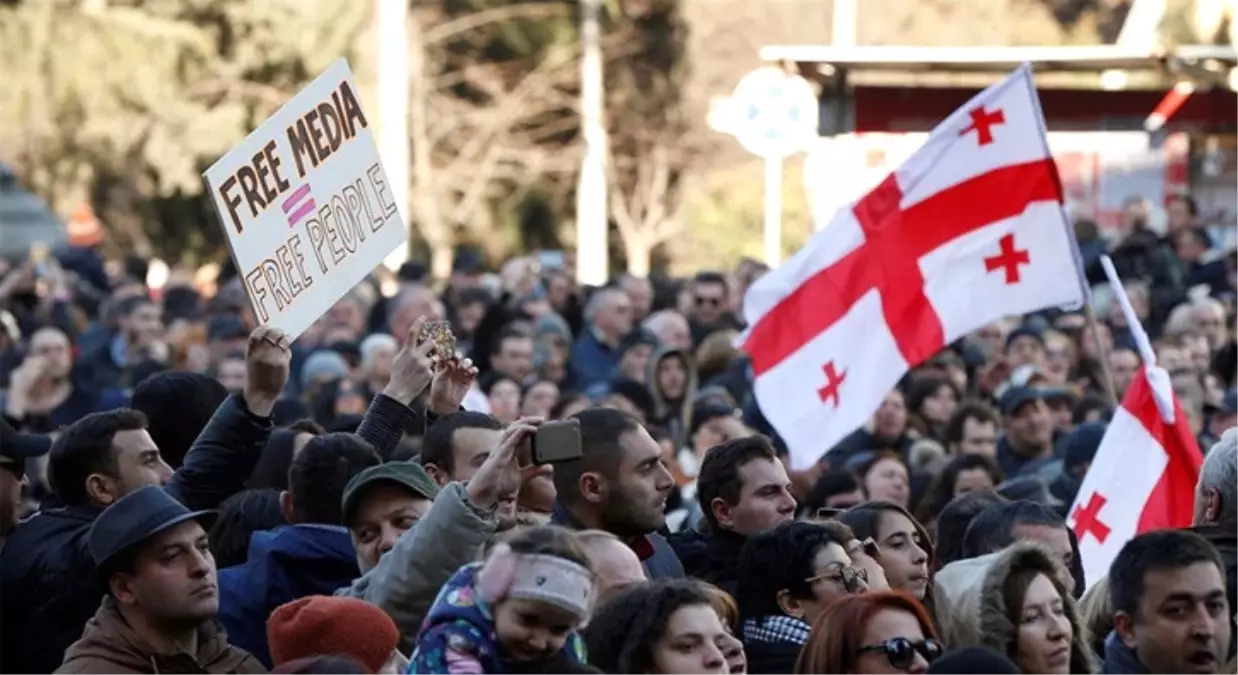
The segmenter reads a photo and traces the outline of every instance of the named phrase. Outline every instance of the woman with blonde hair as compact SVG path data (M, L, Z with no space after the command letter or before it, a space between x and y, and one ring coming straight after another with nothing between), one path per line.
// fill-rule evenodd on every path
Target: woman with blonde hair
M1090 586L1079 601L1079 610L1081 623L1086 626L1091 637L1091 647L1094 653L1098 655L1104 654L1104 644L1107 636L1114 629L1114 621L1111 597L1109 593L1109 579L1107 575Z

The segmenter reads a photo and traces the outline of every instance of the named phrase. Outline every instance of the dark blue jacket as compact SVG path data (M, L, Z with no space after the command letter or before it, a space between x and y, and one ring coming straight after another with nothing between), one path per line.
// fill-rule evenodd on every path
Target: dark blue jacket
M1141 662L1136 654L1120 640L1114 632L1110 632L1105 641L1105 652L1103 656L1102 673L1116 675L1145 675L1150 672Z
M360 575L353 546L347 529L340 526L301 524L253 533L246 563L218 571L220 610L217 618L224 627L231 644L247 651L270 668L272 664L267 639L266 622L271 613L282 604L311 595L331 595L339 588L347 586Z
M95 564L88 548L88 532L101 507L81 505L45 508L23 521L12 531L0 552L0 673L50 673L61 665L66 649L81 637L85 626L99 608L105 590L93 582ZM165 489L191 510L213 509L225 498L240 491L257 461L270 431L270 421L251 414L236 394L225 400L202 432Z
M656 533L651 533L634 541L626 541L641 561L647 577L651 580L666 578L681 578L685 576L684 569L675 551L664 537ZM556 500L550 523L574 530L585 529L582 523L564 506Z
M618 351L602 343L591 329L586 329L573 347L571 354L572 381L574 390L583 391L597 383L606 381L617 368L620 355Z

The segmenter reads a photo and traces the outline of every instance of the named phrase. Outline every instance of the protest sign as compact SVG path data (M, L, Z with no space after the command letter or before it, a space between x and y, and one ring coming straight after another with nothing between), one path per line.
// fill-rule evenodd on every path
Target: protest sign
M406 229L393 198L394 191L381 164L368 117L362 112L351 71L345 59L339 59L203 174L217 210L237 268L259 322L280 328L294 339L380 263L387 254L407 240Z

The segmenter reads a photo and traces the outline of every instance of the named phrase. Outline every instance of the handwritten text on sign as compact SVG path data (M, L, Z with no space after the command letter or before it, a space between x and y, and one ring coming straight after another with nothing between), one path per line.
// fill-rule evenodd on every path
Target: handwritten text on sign
M406 239L406 232L377 153L369 123L362 111L348 64L340 59L203 174L223 223L235 261L259 321L280 327L295 338Z

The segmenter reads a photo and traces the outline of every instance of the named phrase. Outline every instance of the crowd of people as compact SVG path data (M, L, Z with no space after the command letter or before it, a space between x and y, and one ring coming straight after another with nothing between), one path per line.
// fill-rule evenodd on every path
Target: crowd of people
M788 467L785 448L754 399L748 358L734 347L745 290L768 270L755 260L681 280L620 275L598 289L578 286L570 253L557 268L520 256L490 275L478 253L463 249L439 289L414 262L354 287L295 341L274 326L257 326L233 269L206 280L176 271L153 287L145 260L105 260L95 241L75 241L48 256L0 263L0 450L0 672L157 672L1056 673L1234 672L1238 535L1238 397L1235 393L1235 250L1217 250L1186 196L1168 204L1168 232L1149 230L1145 202L1131 200L1121 231L1102 238L1087 221L1075 228L1090 282L1101 283L1100 254L1111 255L1205 454L1196 493L1172 496L1195 505L1191 528L1147 532L1124 542L1105 578L1085 579L1067 513L1119 399L1142 365L1123 314L1098 302L1098 317L1054 309L989 324L912 369L866 424L804 471ZM539 465L529 445L543 424L573 419L579 430L580 454ZM454 349L422 329L445 319Z

